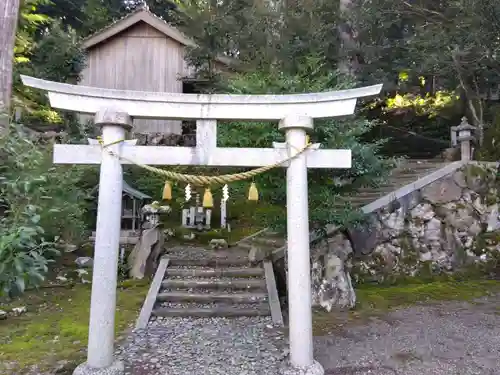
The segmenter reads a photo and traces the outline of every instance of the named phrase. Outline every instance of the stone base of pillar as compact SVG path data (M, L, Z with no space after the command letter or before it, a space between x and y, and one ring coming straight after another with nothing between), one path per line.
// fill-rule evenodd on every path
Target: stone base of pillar
M289 364L284 368L282 370L280 375L322 375L326 374L322 366L319 362L315 361L314 361L312 365L305 368L301 368L293 367Z
M97 368L91 367L86 363L81 364L74 370L73 375L124 375L124 364L120 361L115 361L111 366L104 368Z

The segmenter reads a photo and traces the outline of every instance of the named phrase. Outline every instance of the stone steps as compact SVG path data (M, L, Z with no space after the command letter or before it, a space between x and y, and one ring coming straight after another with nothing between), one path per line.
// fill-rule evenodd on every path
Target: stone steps
M145 328L150 318L187 317L197 318L210 317L271 316L276 324L283 324L282 316L278 298L272 266L269 262L259 262L249 265L249 258L241 254L248 254L248 250L244 251L240 248L230 249L224 250L209 250L189 249L184 252L172 250L165 257L160 264L167 264L163 269L159 268L149 295L154 302L148 305L150 310L141 315L147 316L139 326L139 319L137 328Z
M336 207L340 208L346 205L343 202L349 202L352 207L356 209L360 208L377 200L406 185L410 184L427 175L441 168L445 167L448 163L437 160L407 160L400 166L392 171L392 173L384 184L378 187L374 188L367 187L359 189L351 196L345 197L339 201Z
M162 286L165 289L175 289L179 290L190 289L201 289L240 290L240 289L247 290L265 290L266 286L265 280L261 279L251 279L247 278L242 280L237 279L225 280L195 279L182 280L180 279L177 280L173 279L163 281Z
M221 292L197 293L182 291L177 291L175 292L163 292L158 295L157 301L166 302L186 302L207 303L226 302L236 304L253 304L267 301L267 293L251 292L227 293Z
M257 267L248 268L226 267L216 267L209 269L203 269L198 266L194 266L189 268L168 268L167 273L167 277L181 277L185 278L190 277L199 277L203 278L220 277L264 277L264 269Z
M155 308L152 313L153 316L158 317L196 317L200 318L217 317L228 317L226 318L234 317L271 316L270 308L268 304L264 304L258 308L241 308L230 306L221 306L206 308Z
M153 315L159 317L181 316L202 317L268 316L270 312L264 269L260 266L245 267L241 266L234 266L234 262L229 259L221 263L219 259L214 263L214 258L208 257L204 259L185 259L182 263L186 265L191 261L191 265L182 268L168 267L166 271L165 278L156 299L156 307L153 311ZM208 268L205 264L214 264L213 267Z
M248 266L250 262L249 261L248 257L237 257L231 258L213 257L198 259L188 259L181 257L169 257L169 265L176 267L190 266L205 267L231 266Z

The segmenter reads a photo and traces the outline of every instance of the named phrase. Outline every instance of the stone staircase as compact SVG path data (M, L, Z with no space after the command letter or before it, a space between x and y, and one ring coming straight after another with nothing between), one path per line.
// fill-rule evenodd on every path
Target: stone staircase
M338 206L345 206L346 200L353 209L360 209L369 204L406 185L413 183L419 179L428 175L448 165L450 163L440 160L405 160L401 165L394 169L388 179L387 182L376 188L362 188L358 190L351 196L344 197L343 201L339 201Z
M283 321L271 262L250 262L247 250L238 247L225 250L208 250L196 248L184 248L180 247L168 250L170 251L161 261L137 323L137 328L145 328L150 319L173 317L189 317L196 318L219 317L257 316L271 316L275 324L281 325Z

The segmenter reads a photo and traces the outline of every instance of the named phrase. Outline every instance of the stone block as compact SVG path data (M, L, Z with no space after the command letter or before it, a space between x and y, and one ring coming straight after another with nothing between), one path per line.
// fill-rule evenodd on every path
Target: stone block
M217 249L228 248L228 244L226 240L224 239L213 239L209 242L209 246L213 249Z
M253 246L249 249L248 255L249 261L252 263L257 263L267 258L267 252L263 249L259 247Z
M300 368L291 366L287 363L280 371L281 375L322 375L326 374L322 366L319 362L315 361L313 361L312 365L311 365L307 367L302 367Z
M111 366L104 368L97 368L91 367L86 363L81 364L74 370L73 375L124 375L124 364L119 361L115 361Z
M358 256L370 254L374 249L381 241L381 224L377 219L375 215L372 215L364 225L360 225L354 228L348 229L347 234L352 244L352 248L355 256Z
M462 189L456 183L452 177L448 177L434 182L430 184L422 189L422 195L423 199L433 204L443 204L458 200L462 197Z

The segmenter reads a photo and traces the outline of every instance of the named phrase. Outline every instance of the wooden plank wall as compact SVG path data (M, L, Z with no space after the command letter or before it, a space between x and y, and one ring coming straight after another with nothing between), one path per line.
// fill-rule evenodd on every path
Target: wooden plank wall
M171 92L182 93L182 82L178 79L187 73L184 58L184 47L145 23L139 23L113 38L88 50L87 66L82 73L81 85L106 88L161 92ZM153 120L134 120L134 133L145 133L181 134L181 121Z

